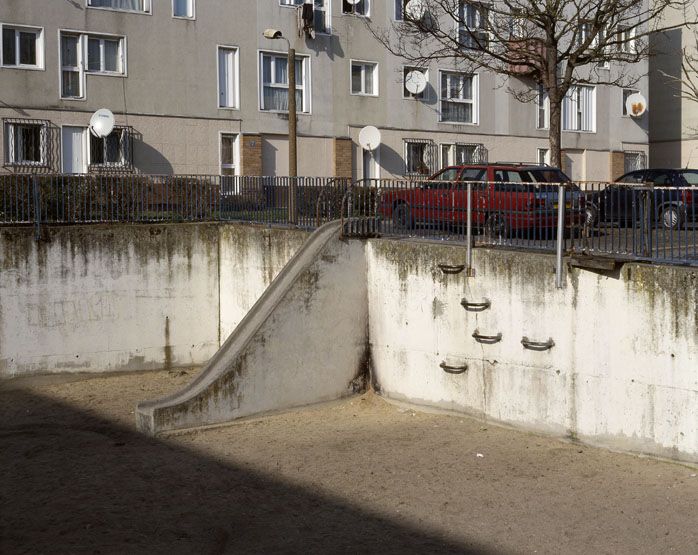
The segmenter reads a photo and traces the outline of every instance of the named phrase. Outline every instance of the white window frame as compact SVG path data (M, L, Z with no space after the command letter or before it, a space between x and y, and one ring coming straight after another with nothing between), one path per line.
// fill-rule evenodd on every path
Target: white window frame
M354 8L352 11L345 11L344 9L343 0L339 0L342 2L342 14L344 15L360 17L369 18L371 17L371 0L363 0L365 8L364 11L366 13L357 13Z
M309 55L296 53L296 66L299 62L302 64L301 81L300 87L296 81L296 89L301 89L303 92L303 105L300 110L296 106L298 115L312 115L312 84L311 59ZM267 50L258 50L258 107L259 111L269 113L280 113L287 114L289 110L276 110L264 108L264 95L263 70L263 56L268 55L276 57L288 58L287 52ZM288 85L281 85L275 84L275 86L282 87L288 89ZM273 69L271 73L273 78L275 73Z
M485 146L481 143L473 143L454 142L450 143L439 143L439 160L441 169L450 166L454 166L481 163L477 161L466 161L460 162L457 155L459 147L461 148L466 147L475 147L474 154L477 154L478 149ZM448 157L452 159L452 161L444 161L444 149L448 149Z
M454 125L468 125L475 126L479 125L479 74L475 73L467 73L461 71L438 69L438 81L439 123ZM463 76L468 76L472 78L472 94L473 98L470 100L453 98L449 97L445 98L442 97L443 91L442 79L444 74L458 75ZM443 119L443 109L442 104L444 101L449 102L462 103L466 104L470 103L473 107L472 112L473 122L463 122L447 120Z
M83 58L85 66L85 73L92 75L115 76L122 77L126 75L125 37L112 35L85 33L83 38L85 51ZM114 41L118 41L119 45L118 55L119 55L118 65L120 66L120 70L114 71L103 69L105 66L105 53L104 40ZM100 70L89 69L89 40L100 40Z
M66 173L64 165L63 155L64 153L63 128L65 127L82 128L82 134L81 147L83 159L83 171L76 173L86 173L89 166L89 128L80 125L64 124L60 124L60 153L61 173Z
M549 129L550 121L550 107L549 96L542 84L539 84L538 89L538 93L536 99L536 129L545 130ZM540 125L540 121L541 111L543 114L543 126Z
M123 12L137 14L148 15L152 15L152 0L143 0L144 8L143 10L132 10L128 9L118 8L103 6L95 6L91 5L92 0L85 0L86 8L90 9L110 11Z
M20 122L22 121L13 121L9 122L5 121L3 130L5 145L5 161L6 165L16 167L47 167L48 163L48 125L45 123L41 123L34 121ZM14 146L16 138L16 127L38 127L40 130L40 161L33 161L23 160L19 161L14 159Z
M71 29L58 29L58 61L59 83L59 96L60 100L77 101L85 101L87 97L86 90L86 75L124 78L128 76L128 49L126 36L101 33L93 33ZM88 42L90 38L95 39L120 40L119 48L121 68L120 72L93 70L88 70ZM77 66L64 66L62 58L62 39L64 35L72 36L78 38L77 53ZM80 96L73 97L63 96L63 70L79 73ZM100 51L103 52L103 44L100 44Z
M596 133L597 108L597 87L586 85L572 85L563 99L562 106L562 131L566 132L583 133ZM590 129L583 129L584 125L584 112L580 107L582 102L581 91L584 88L591 89L591 108L592 112L590 120L592 124ZM567 123L566 112L574 107L575 119L575 124L581 120L581 125L575 125L575 128L568 128Z
M405 11L406 0L394 0L393 15L392 17L393 21L404 21ZM399 11L399 16L397 15Z
M241 134L227 131L219 131L218 150L218 154L219 162L218 166L219 170L219 175L223 176L224 165L222 160L222 154L223 136L233 136L235 137L233 145L233 163L231 168L229 164L224 164L228 167L224 169L234 169L234 176L240 175L240 153L239 151Z
M418 100L424 100L428 98L429 94L429 72L428 68L421 68L414 66L409 66L403 65L401 69L402 97L403 99ZM414 95L406 91L405 83L405 79L408 73L415 70L420 71L424 74L427 80L427 86L423 92Z
M350 94L354 96L358 96L379 97L379 66L378 62L362 60L350 59L350 71L349 75L350 83ZM354 92L353 87L353 67L356 65L361 67L361 91L357 92ZM366 78L366 66L373 66L373 76L372 74L373 87L374 93L369 93L365 92Z
M14 69L38 71L45 71L45 65L44 28L40 27L21 25L6 23L0 23L0 67L10 69ZM19 63L20 52L19 39L19 33L28 32L36 34L35 44L36 52L36 64L32 65ZM3 43L4 45L3 35L6 28L16 31L15 38L15 65L5 65L4 58Z
M637 54L637 41L636 37L637 31L637 27L631 27L619 26L618 32L621 36L621 40L626 41L618 45L621 53L629 54L633 55Z
M418 144L423 145L425 150L436 146L434 142L430 140L425 140L403 139L403 158L405 166L405 170L404 175L409 176L421 176L425 177L432 174L435 168L431 168L425 165L427 169L427 173L420 173L419 171L413 172L409 172L408 153L410 152L409 145L412 144ZM423 159L421 163L425 163Z
M488 2L473 1L465 0L459 0L457 17L455 19L456 35L459 46L466 49L480 49L476 46L467 46L461 39L461 33L466 32L466 36L472 39L476 35L482 35L489 44L490 38L490 6ZM467 22L468 18L465 11L471 8L476 9L476 27L468 27ZM483 8L485 11L485 16L483 19Z
M324 4L322 9L318 10L313 1L313 5L314 11L321 11L325 13L325 31L319 31L315 29L316 34L329 35L332 33L332 0L324 0ZM279 0L280 7L285 8L297 9L305 3L305 0Z
M187 16L175 15L175 4L177 0L172 0L172 18L177 19L192 20L196 20L196 0L187 0L191 5L191 10L192 14L191 16Z
M542 164L550 165L550 148L544 148L538 147L536 150L536 160L537 164L544 165Z
M236 46L218 44L216 50L217 85L216 89L218 94L217 103L218 109L225 110L240 110L240 82L239 78L240 74L239 67L239 48ZM232 90L233 101L233 105L222 105L221 100L221 92L220 55L222 50L233 52L233 65L232 69L233 75L233 92Z

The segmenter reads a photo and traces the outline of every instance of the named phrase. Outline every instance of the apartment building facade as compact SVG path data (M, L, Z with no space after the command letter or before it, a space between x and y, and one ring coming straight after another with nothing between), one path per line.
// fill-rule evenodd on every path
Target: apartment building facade
M378 45L366 24L386 26L400 19L403 0L313 0L314 36L298 32L298 0L4 0L0 5L2 40L0 73L1 173L122 171L152 174L204 174L287 175L288 169L287 63L285 41L264 39L263 29L279 28L297 52L298 175L390 178L430 172L450 163L475 160L543 161L547 150L547 107L544 100L524 104L513 98L500 77L486 72L467 73L445 60L422 69L429 83L420 95L409 94L404 78L413 68ZM631 119L623 112L624 100L631 91L603 86L577 88L567 107L562 142L566 171L579 180L607 180L619 176L625 169L643 164L648 152L648 117ZM109 108L116 116L116 129L106 140L93 137L87 129L92 114L99 108ZM381 146L373 152L365 152L358 144L359 131L368 124L381 130ZM641 77L636 88L648 96L647 77ZM612 65L602 70L613 74L621 70ZM508 86L531 87L531 83L515 82ZM640 65L638 75L645 75L647 68Z

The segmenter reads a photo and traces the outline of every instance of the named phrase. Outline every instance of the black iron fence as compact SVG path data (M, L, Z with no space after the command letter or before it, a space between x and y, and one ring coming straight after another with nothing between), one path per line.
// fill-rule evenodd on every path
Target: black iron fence
M85 175L1 175L0 180L0 225L33 225L38 229L44 224L181 222L200 221L235 221L296 226L311 229L333 219L344 218L343 233L350 237L388 235L462 242L467 246L469 264L474 246L496 246L557 252L559 280L563 254L608 255L617 258L698 265L698 188L659 186L629 183L600 183L445 182L428 180L364 180L353 182L349 179L302 177Z

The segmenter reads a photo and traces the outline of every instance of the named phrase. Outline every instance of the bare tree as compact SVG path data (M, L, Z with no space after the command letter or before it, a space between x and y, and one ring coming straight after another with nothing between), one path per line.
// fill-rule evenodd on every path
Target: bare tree
M470 71L481 69L527 82L525 87L508 86L508 90L522 101L531 101L538 93L538 86L549 103L549 136L551 164L561 166L562 107L565 96L579 91L578 86L587 84L631 87L642 75L628 70L631 65L650 57L649 38L651 34L696 24L694 0L494 0L490 3L465 0L419 0L404 3L403 21L384 27L368 24L375 37L392 53L409 61L414 65L427 66L434 60L445 59L455 60L458 66ZM681 9L693 16L675 24L668 23L663 16L669 9Z

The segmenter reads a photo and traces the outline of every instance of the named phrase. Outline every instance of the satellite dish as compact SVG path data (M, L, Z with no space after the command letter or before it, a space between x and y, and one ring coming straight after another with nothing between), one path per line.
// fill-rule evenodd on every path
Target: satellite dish
M425 16L427 9L426 4L424 0L409 0L405 6L405 13L408 17L408 19L415 21L419 21Z
M371 151L376 149L380 145L381 139L381 134L379 130L374 126L369 125L362 128L359 134L359 143L363 149Z
M113 113L109 110L104 108L96 111L91 118L89 128L92 134L97 137L103 138L108 136L114 130L115 121Z
M405 77L405 87L411 94L415 95L419 94L425 90L427 85L427 79L424 73L418 70L413 70L408 73Z
M647 110L647 101L644 96L640 93L632 93L626 100L625 105L627 114L634 118L641 117Z

